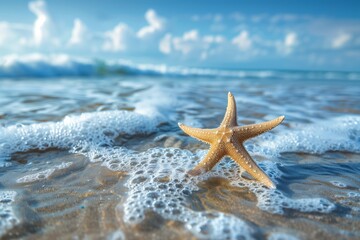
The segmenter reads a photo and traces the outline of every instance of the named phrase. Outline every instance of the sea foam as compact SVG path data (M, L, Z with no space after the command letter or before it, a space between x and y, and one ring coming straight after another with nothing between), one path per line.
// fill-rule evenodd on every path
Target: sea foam
M277 133L279 134L267 134L259 137L260 141L250 146L253 152L262 155L277 157L280 153L289 152L299 152L321 154L330 151L360 152L360 117L351 115L322 120L320 120L311 124L294 124L291 129Z
M251 239L254 231L250 223L237 217L219 212L198 212L191 209L188 198L199 189L198 183L213 177L222 177L228 179L232 185L239 187L247 187L257 196L258 206L262 210L277 214L282 214L288 209L304 212L310 212L329 213L335 209L335 204L324 198L293 198L285 195L279 190L270 190L258 183L241 177L242 170L234 163L226 159L217 165L212 171L197 177L190 177L185 173L190 169L203 157L206 151L199 151L195 153L185 150L170 148L153 148L137 153L126 148L113 146L114 139L123 135L149 134L157 130L157 126L164 121L169 123L176 118L176 109L182 103L176 96L160 87L133 97L139 98L135 107L135 111L113 111L86 113L64 117L64 121L33 124L29 125L16 125L0 128L0 148L3 158L9 158L11 154L32 149L63 148L86 156L93 162L98 162L113 171L125 171L129 176L125 184L129 190L127 198L124 204L118 206L117 211L124 212L124 220L129 223L141 222L145 217L146 211L151 210L165 218L182 222L186 228L199 238L206 238L224 236L230 239L242 238ZM273 161L263 161L259 165L272 179L276 184L282 175L277 160L278 155L283 152L301 152L320 153L339 150L344 151L359 152L359 118L352 116L339 117L318 122L284 128L276 135L270 133L260 137L253 143L247 144L250 153L265 156ZM35 174L18 179L19 183L37 181L40 175ZM41 173L42 176L51 176L52 172Z
M14 226L19 223L19 220L16 215L13 209L13 204L15 200L17 193L14 191L0 191L0 236L4 236L3 235L7 230L12 228Z
M45 180L58 171L65 169L69 167L74 163L70 162L65 163L65 162L61 164L45 170L37 172L32 174L26 175L16 180L18 181L15 182L20 183L30 183Z

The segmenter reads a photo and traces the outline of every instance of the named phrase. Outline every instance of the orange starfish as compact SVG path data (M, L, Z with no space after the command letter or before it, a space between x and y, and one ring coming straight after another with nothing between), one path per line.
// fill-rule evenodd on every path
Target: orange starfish
M278 125L284 120L284 115L273 120L257 124L253 124L244 126L238 126L237 123L236 104L233 96L229 91L228 96L228 106L223 120L220 126L214 129L202 129L189 127L179 123L179 127L186 133L191 136L210 145L210 148L207 154L204 158L193 170L189 171L189 175L197 175L210 170L225 156L229 156L238 164L248 172L254 178L270 188L276 188L274 184L264 171L260 169L254 160L250 156L242 144L245 141L272 129Z

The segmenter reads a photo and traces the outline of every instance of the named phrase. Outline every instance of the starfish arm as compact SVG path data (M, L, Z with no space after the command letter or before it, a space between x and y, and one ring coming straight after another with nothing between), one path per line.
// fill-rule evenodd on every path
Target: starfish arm
M194 168L188 172L189 174L195 176L205 172L207 172L213 168L216 164L216 163L220 161L224 155L224 150L221 146L217 145L212 145L209 150L208 152L201 162Z
M201 141L211 144L216 135L216 130L210 129L205 129L195 128L189 127L181 123L178 123L179 127L187 134Z
M237 126L237 121L236 104L235 99L233 95L229 92L228 95L228 103L225 115L222 122L220 126Z
M233 129L238 138L244 141L250 138L257 136L274 128L280 124L284 119L286 117L282 116L281 116L277 118L270 121L265 122L257 124L254 124L243 126L234 127Z
M266 174L256 163L251 157L243 146L239 144L235 143L227 150L227 155L228 155L238 164L243 168L253 177L265 185L269 188L276 188L275 184L272 181Z

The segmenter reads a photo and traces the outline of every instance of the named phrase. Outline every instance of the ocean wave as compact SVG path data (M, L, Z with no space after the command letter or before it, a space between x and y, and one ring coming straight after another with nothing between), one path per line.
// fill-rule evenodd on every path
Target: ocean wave
M196 77L219 78L259 79L301 80L360 80L360 72L310 71L296 71L274 70L236 70L209 68L183 67L181 66L169 66L165 64L137 64L126 60L108 61L80 58L72 57L64 54L54 55L31 54L29 55L8 55L0 58L0 78L44 78L67 77L92 77L105 76L128 75L153 76L178 77Z

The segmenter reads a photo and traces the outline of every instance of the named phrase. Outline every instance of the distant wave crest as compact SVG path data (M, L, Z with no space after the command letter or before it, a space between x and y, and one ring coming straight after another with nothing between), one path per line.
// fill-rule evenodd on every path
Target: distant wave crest
M334 72L326 71L322 72L308 71L292 71L258 70L229 70L210 68L198 68L174 66L168 66L164 64L136 64L126 60L112 61L105 61L71 57L63 54L55 55L29 54L31 55L10 55L0 58L0 78L38 78L71 77L94 77L99 76L134 75L177 77L206 77L215 78L219 77L226 78L257 79L279 79L292 80L296 79L303 80L360 80L360 72Z

